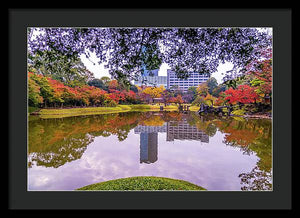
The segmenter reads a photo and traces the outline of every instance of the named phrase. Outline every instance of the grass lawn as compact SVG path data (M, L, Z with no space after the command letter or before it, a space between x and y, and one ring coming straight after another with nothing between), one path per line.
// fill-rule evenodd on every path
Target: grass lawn
M115 107L90 107L80 108L58 109L41 109L39 112L39 116L44 119L49 118L60 118L73 116L94 115L101 114L116 113L134 111L159 111L161 106L157 105L119 105ZM165 111L175 111L179 108L175 105L170 105L164 108Z
M39 108L37 107L30 107L29 105L28 109L28 113L31 113L39 110Z
M131 190L207 190L204 188L196 185L183 180L180 180L162 177L144 176L134 177L124 178L97 183L85 186L75 190Z
M200 108L200 106L190 106L189 110L192 111L198 111Z

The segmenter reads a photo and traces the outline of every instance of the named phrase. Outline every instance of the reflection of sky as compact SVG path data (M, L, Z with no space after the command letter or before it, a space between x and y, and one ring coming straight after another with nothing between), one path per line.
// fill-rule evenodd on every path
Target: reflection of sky
M140 134L134 134L133 128L128 135L126 140L119 142L116 136L104 137L96 137L94 141L89 145L80 159L67 163L59 168L47 168L43 166L34 166L28 169L28 190L73 190L80 187L94 183L120 178L136 176L155 176L166 177L185 180L211 190L240 190L241 184L238 175L244 172L249 172L255 165L258 159L255 155L243 155L239 148L227 146L222 142L224 135L218 131L214 136L209 138L209 143L204 143L200 141L182 140L166 141L166 133L158 133L158 160L150 164L140 164Z

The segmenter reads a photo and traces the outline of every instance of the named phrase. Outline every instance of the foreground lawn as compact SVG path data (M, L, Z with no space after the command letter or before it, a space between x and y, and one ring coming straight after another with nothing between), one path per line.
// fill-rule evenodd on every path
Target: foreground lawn
M162 177L144 176L140 176L138 177L134 177L124 178L113 180L97 183L82 187L75 190L206 190L206 189L186 181L168 178Z
M43 118L60 118L73 116L94 115L101 114L116 113L132 111L157 111L161 110L159 105L119 105L115 107L92 107L80 108L58 109L42 109L38 112L40 117ZM178 107L174 105L170 105L164 108L165 111L174 111L178 110Z

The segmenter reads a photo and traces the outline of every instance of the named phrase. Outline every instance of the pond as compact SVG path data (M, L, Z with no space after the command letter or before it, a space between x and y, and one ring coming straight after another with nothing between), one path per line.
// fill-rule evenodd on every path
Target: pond
M136 176L156 176L184 180L203 187L211 191L272 190L272 127L271 120L265 119L222 118L211 116L200 116L193 112L186 114L178 112L130 112L124 113L49 119L43 119L36 117L30 117L28 125L28 190L56 191L73 190L91 184L114 179Z

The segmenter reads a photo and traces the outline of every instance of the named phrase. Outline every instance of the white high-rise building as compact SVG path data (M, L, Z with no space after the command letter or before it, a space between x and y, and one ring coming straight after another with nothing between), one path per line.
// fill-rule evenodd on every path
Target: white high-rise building
M209 76L207 75L200 74L196 72L190 73L189 77L186 79L178 79L175 72L168 69L167 72L167 88L169 89L173 89L176 87L177 87L184 92L186 92L187 91L189 87L196 87L200 84L207 81L209 78Z

